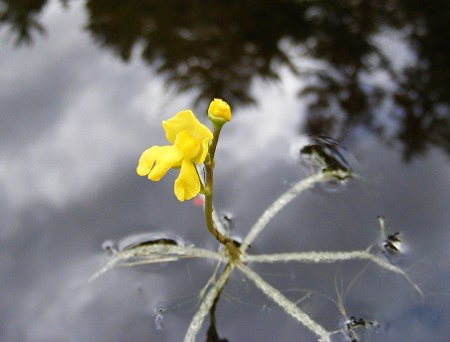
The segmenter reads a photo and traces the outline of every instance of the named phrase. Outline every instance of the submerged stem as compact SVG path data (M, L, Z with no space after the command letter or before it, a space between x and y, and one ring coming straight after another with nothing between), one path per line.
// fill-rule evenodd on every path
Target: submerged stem
M195 314L184 337L184 342L195 342L196 337L198 333L202 326L204 320L213 305L216 298L220 293L228 280L235 266L232 264L228 264L219 278L203 300L198 310Z

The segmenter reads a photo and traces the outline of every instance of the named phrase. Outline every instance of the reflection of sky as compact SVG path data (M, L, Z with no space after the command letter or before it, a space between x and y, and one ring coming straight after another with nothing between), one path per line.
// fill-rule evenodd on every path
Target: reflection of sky
M22 48L8 54L2 54L2 64L6 72L2 95L2 129L7 133L1 135L3 156L1 170L8 192L20 201L29 196L40 196L55 203L71 198L98 186L108 173L104 172L121 159L122 154L129 152L136 140L133 134L125 134L134 121L129 114L131 108L140 106L141 97L148 95L158 96L150 83L144 81L149 75L142 75L136 64L124 67L108 55L100 55L98 50L89 44L87 36L79 33L82 26L81 10L61 13L55 6L50 6L47 13L49 25L48 39L38 37L34 49ZM134 109L134 116L138 117L145 114ZM117 139L120 132L121 138Z
M171 193L173 175L156 185L136 176L134 170L138 154L148 145L165 143L159 121L192 104L190 95L179 96L163 85L162 80L138 61L125 65L99 49L82 30L84 19L82 5L72 4L66 12L52 2L41 19L47 23L47 37L36 37L35 46L14 49L2 30L0 101L0 201L2 208L0 235L1 247L0 270L2 278L0 328L0 339L7 341L117 341L180 340L192 314L193 305L170 311L163 323L168 330L158 331L154 325L154 307L159 301L187 295L199 290L213 268L208 262L183 263L179 266L148 268L148 273L126 270L113 271L90 286L86 281L105 260L98 258L102 241L141 232L169 230L200 246L214 247L212 240L204 233L201 211L187 203L179 204ZM447 159L436 152L410 166L401 164L399 155L361 136L348 147L360 164L363 177L345 191L328 194L318 188L292 204L255 243L254 252L321 249L346 250L365 247L377 237L376 215L383 214L394 231L400 230L407 240L410 251L403 262L428 295L422 302L414 296L408 285L394 276L371 267L350 297L348 309L356 315L367 314L383 323L382 333L370 336L373 341L407 341L420 340L445 341L450 332L445 323L450 312L447 298L449 226L450 178ZM260 100L259 107L240 110L223 133L217 163L217 205L234 213L236 229L244 232L271 201L302 174L287 158L290 142L295 138L301 105L296 97L297 85L288 72L282 71L282 82L277 85L256 84L254 90ZM219 311L219 333L233 341L255 338L290 340L290 336L304 336L305 330L259 295L251 292L237 278L230 283L230 295ZM257 267L269 281L281 288L315 288L332 296L336 267L304 267L284 265L280 267ZM311 305L312 301L305 304L305 309L330 329L338 324L340 314L327 302ZM361 264L339 267L344 275L361 268ZM242 296L241 302L233 301L231 295Z

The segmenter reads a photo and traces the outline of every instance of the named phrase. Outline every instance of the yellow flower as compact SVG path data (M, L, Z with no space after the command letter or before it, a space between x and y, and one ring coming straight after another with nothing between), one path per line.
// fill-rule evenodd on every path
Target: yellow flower
M223 124L224 123L231 120L231 109L227 102L226 102L221 99L215 98L210 104L208 110L208 116L210 120L214 122L217 121Z
M154 146L144 151L140 157L136 171L139 176L147 176L151 181L159 181L166 173L171 168L180 168L179 174L174 184L174 192L179 201L189 200L197 195L200 191L200 181L194 164L199 164L203 163L208 152L209 144L213 137L213 135L207 127L200 123L190 110L183 110L170 119L162 123L168 141L174 145L160 146Z

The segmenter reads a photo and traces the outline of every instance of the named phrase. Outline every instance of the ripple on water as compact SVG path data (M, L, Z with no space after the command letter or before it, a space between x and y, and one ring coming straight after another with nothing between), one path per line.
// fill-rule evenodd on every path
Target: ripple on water
M343 189L342 185L347 184L349 179L353 176L353 170L348 160L355 160L337 141L325 136L311 136L303 135L291 144L290 153L290 159L300 165L308 174L321 173L327 173L331 175L329 181L322 183L322 189L329 191L334 191Z
M154 314L155 318L154 321L154 325L156 330L160 331L164 330L163 319L164 321L164 315L167 310L166 306L162 303L158 303L155 307L154 310Z
M116 244L118 251L122 251L130 249L135 247L148 245L159 244L163 244L181 246L185 246L186 244L184 240L177 235L165 232L151 232L147 233L135 234L122 238Z

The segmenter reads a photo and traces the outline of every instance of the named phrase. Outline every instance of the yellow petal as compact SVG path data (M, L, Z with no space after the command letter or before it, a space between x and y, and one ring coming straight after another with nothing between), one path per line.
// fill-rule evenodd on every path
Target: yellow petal
M166 137L169 142L173 144L175 141L177 134L182 131L186 130L190 131L194 131L197 125L202 125L197 119L191 110L184 110L179 112L173 117L169 119L162 122L163 127L166 133Z
M204 125L200 123L193 113L189 110L183 110L178 113L172 118L166 121L163 121L163 127L166 133L166 137L169 142L174 143L179 132L187 130L192 137L201 143L200 149L197 155L194 160L195 163L201 163L205 160L208 150L209 144L213 137L213 135L209 129Z
M148 174L152 168L156 157L156 151L158 148L158 146L153 146L153 147L146 149L141 155L139 159L138 165L136 169L137 174L141 176L144 176Z
M201 141L200 148L198 153L192 160L193 163L199 164L203 163L205 159L208 152L209 144L211 140L211 139L207 138L209 139L204 139Z
M201 146L199 141L195 139L191 136L187 130L184 130L177 134L177 136L174 145L178 150L183 157L183 159L187 159L190 160L196 156L199 152Z
M194 164L188 160L183 159L179 175L176 180L174 184L174 192L178 200L182 202L193 198L200 192L200 181Z
M153 181L159 181L166 173L170 168L177 165L183 158L178 149L174 146L164 146L158 148L155 152L155 161L156 163L154 167L153 167L148 175L148 178Z

